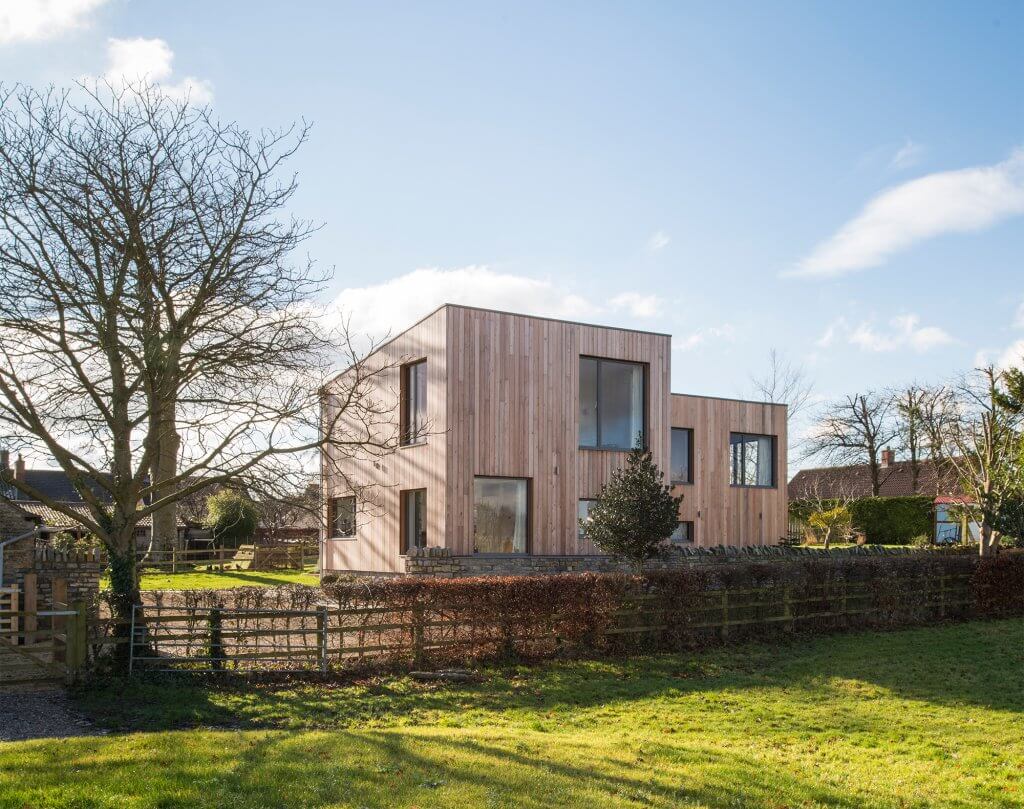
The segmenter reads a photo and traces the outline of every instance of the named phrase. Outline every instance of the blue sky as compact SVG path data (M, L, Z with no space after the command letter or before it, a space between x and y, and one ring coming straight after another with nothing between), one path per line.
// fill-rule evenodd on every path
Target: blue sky
M325 223L308 252L336 273L326 299L354 313L355 326L372 331L401 328L445 299L675 334L673 390L729 396L749 392L748 376L764 370L769 347L806 366L821 398L908 381L947 379L986 357L1008 361L1024 351L1024 4L1017 3L414 3L131 2L127 0L0 3L0 74L8 81L65 84L79 76L143 70L176 92L188 86L222 115L252 127L281 125L303 116L315 123L311 139L295 162L301 182L296 212Z

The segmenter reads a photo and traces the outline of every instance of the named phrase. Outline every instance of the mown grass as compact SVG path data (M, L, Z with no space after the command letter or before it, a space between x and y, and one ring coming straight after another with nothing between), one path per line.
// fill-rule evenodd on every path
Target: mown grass
M208 571L200 570L172 573L155 569L143 569L140 574L140 589L145 590L222 589L251 586L262 587L272 587L289 584L299 584L316 586L320 583L314 566L308 566L303 570L279 570L257 571L240 570ZM105 579L101 581L101 587L109 586L109 582Z
M626 661L578 661L487 671L484 683L466 686L424 686L396 676L349 684L215 685L172 679L113 682L75 695L82 709L110 729L111 736L0 744L0 807L605 807L824 808L1024 807L1024 620L1003 620L883 633L862 633L798 640L779 645L746 645L689 655L653 655Z

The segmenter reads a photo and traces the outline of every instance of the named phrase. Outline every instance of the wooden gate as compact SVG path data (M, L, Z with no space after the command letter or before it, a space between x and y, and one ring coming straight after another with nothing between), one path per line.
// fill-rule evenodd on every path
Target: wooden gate
M0 690L5 686L65 682L77 668L76 663L85 640L84 609L70 610L65 604L55 603L56 610L37 610L34 574L27 574L22 588L14 587L0 588Z

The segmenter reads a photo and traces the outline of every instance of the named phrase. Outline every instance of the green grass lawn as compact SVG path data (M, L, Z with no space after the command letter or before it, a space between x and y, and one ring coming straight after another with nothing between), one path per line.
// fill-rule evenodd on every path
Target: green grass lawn
M424 686L400 677L384 677L348 685L212 686L180 679L116 682L76 695L81 708L111 729L105 737L0 744L0 807L233 807L690 807L790 809L816 807L915 809L1024 806L1024 620L1003 620L883 633L861 633L796 640L784 645L746 645L687 655L654 655L627 661L578 661L487 671L484 683L465 686Z
M319 581L313 566L307 566L305 570L246 571L242 570L216 571L195 571L172 573L151 569L141 571L140 584L142 590L199 589L222 589L247 586L271 587L289 584L318 585ZM109 582L105 579L101 581L101 588L109 586Z

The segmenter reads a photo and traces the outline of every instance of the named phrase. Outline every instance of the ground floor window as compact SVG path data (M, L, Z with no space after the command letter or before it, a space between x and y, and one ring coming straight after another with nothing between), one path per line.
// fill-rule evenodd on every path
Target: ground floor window
M345 496L330 499L329 504L329 519L332 538L350 538L355 536L355 523L356 501L354 496Z
M474 482L474 553L526 553L528 548L529 530L529 480L522 478L475 477Z
M672 544L685 545L691 544L694 540L693 533L693 527L694 525L692 521L680 521L676 529L671 535L670 540Z
M426 490L422 489L401 491L401 551L404 555L411 548L425 548L427 543Z

